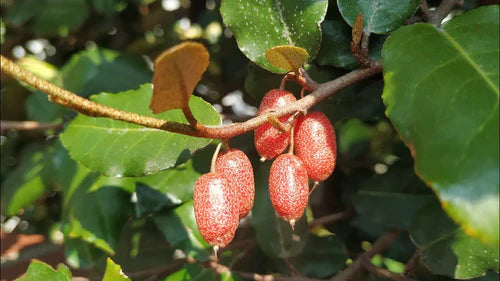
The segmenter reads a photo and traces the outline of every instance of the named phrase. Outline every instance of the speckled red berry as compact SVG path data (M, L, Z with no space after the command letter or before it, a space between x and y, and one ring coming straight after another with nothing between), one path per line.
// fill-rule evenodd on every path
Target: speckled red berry
M276 158L271 167L269 178L269 190L271 201L278 215L288 222L293 226L296 221L301 218L308 203L309 191L307 171L302 161L297 156L290 154L283 154Z
M336 140L334 128L328 118L322 112L312 112L298 119L295 128L294 136L295 154L303 161L307 171L309 179L316 181L325 181L332 173L336 164Z
M208 242L216 250L225 246L232 241L239 222L237 200L235 189L230 188L228 182L221 174L212 172L203 175L196 181L194 192L194 209L197 226L200 233L206 242Z
M273 127L268 122L254 131L254 142L257 151L263 160L270 160L281 154L287 147L289 143L289 133L284 133ZM257 114L260 115L287 105L296 101L296 99L293 94L287 91L276 89L272 89L263 97ZM282 122L286 122L289 117L288 115L278 119Z
M231 149L228 151L222 152L218 157L216 163L216 172L223 175L228 182L231 189L236 191L238 200L239 218L244 218L250 211L253 205L255 189L253 169L250 161L246 155L241 150L235 149Z

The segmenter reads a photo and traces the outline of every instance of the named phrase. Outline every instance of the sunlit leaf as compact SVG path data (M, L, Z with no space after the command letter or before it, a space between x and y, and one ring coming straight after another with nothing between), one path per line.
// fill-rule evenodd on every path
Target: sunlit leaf
M300 47L285 45L279 46L273 47L266 51L265 55L268 61L274 66L282 69L286 71L296 71L300 67L302 67L307 60L308 54L306 50Z
M383 52L384 78L385 83L383 97L387 108L386 112L415 158L415 171L437 194L446 212L470 234L498 247L499 239L499 145L499 70L498 66L499 56L498 40L499 30L499 6L494 5L479 8L452 19L439 29L430 24L417 24L401 28L393 33L386 41Z
M150 109L156 114L169 110L188 107L189 99L195 87L200 80L209 63L209 55L207 50L202 44L194 42L187 41L173 47L163 52L156 58L154 66L153 89L153 96L151 100Z

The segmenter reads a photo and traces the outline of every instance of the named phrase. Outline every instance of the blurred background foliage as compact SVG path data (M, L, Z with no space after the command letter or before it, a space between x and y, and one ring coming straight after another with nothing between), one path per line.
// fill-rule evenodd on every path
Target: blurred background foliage
M2 248L2 279L11 280L27 269L15 270L15 265L33 258L42 258L53 252L64 251L64 257L44 260L53 266L62 261L70 266L74 276L82 276L99 281L106 267L106 258L110 256L132 280L209 280L216 278L240 280L237 274L214 277L210 270L196 265L183 266L177 260L187 256L202 262L208 259L210 250L197 231L192 212L192 191L195 179L207 171L213 145L196 152L191 160L179 159L179 165L158 174L136 178L108 178L72 160L57 137L67 122L75 118L76 113L48 101L46 95L2 74L1 120L28 120L54 124L54 129L39 131L1 130L2 247L8 249L4 235L41 234L45 238L41 246L31 251L7 255ZM251 133L232 138L231 145L245 151L253 163L256 179L256 199L252 217L242 221L234 241L221 253L220 262L236 271L292 275L295 270L310 278L329 278L341 270L385 232L397 227L404 231L387 251L372 258L373 265L400 274L418 247L429 254L416 265L416 279L421 280L453 280L460 257L425 242L434 238L435 221L428 221L428 217L439 217L446 229L442 237L459 229L442 210L433 192L415 175L411 154L384 113L385 107L382 101L383 78L379 75L345 89L313 108L325 112L334 124L337 135L339 156L335 173L312 194L307 212L293 233L285 223L274 215L267 193L267 180L270 163L259 164ZM238 48L232 32L224 26L219 10L220 1L169 0L1 0L1 39L3 55L15 59L23 67L49 81L85 97L102 92L118 92L136 88L152 81L152 61L162 51L184 40L195 40L203 43L210 52L210 66L193 94L212 104L221 115L224 123L243 121L255 115L259 101L269 89L278 87L282 76L266 71L247 59ZM320 82L331 80L358 66L349 51L350 28L340 15L336 1L330 1L323 26L323 39L317 58L306 67L311 77ZM309 228L316 218L351 209L349 218ZM372 58L379 58L386 35L373 35L370 40ZM468 0L455 13L459 14L489 2ZM491 272L476 280L497 280L498 274ZM363 273L355 280L384 280ZM301 89L292 83L287 87L297 95ZM467 278L483 275L488 267ZM435 6L440 1L428 1Z

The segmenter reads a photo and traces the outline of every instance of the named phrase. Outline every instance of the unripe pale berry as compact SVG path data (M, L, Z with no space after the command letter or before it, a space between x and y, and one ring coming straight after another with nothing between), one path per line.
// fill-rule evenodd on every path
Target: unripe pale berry
M294 139L295 153L303 162L307 170L309 179L316 181L324 181L331 175L335 167L336 161L336 140L334 128L328 118L322 112L312 112L299 118L295 126Z
M279 155L285 150L289 143L289 133L284 133L274 127L270 124L266 123L254 131L254 141L256 149L260 156L265 160L269 160L274 158ZM287 91L278 89L272 89L263 97L257 114L260 115L287 105L296 101L296 99L293 94ZM279 118L280 122L286 122L289 117L289 115Z
M237 197L235 190L229 187L229 183L221 174L212 172L203 175L198 179L195 185L193 200L194 200L194 209L197 226L200 233L206 242L208 242L216 250L225 246L232 241L239 222L238 215Z
M269 190L271 201L278 215L288 222L293 226L296 221L302 217L304 210L308 203L309 189L307 172L305 167L301 160L296 156L291 154L283 154L278 156L271 166L269 178Z
M236 190L238 201L239 217L240 219L246 216L253 206L255 189L253 169L250 161L246 155L241 150L235 149L231 149L228 151L222 152L218 157L216 163L216 172L223 175L226 180L228 181L230 188Z

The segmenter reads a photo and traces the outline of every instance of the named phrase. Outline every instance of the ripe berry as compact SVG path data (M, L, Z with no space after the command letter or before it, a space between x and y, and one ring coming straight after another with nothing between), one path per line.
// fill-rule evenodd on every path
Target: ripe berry
M212 172L203 175L196 181L194 192L194 209L196 221L198 229L204 240L214 247L215 253L219 247L224 247L232 241L239 222L237 200L235 189L230 188L229 184L221 174Z
M290 154L282 154L272 164L269 177L269 190L271 201L276 211L284 220L289 221L293 228L295 223L303 214L304 210L308 203L309 190L307 172L303 163L297 156Z
M273 127L268 122L255 130L254 135L254 142L257 151L263 160L267 160L272 159L281 154L285 150L289 143L289 133L284 133ZM272 89L263 97L257 114L260 115L287 105L296 101L294 95L290 92L278 89ZM289 117L288 115L278 119L282 122L286 122Z
M241 150L235 149L231 149L228 151L222 152L218 157L216 163L216 172L224 176L224 178L228 181L230 188L236 191L239 211L239 219L244 218L249 212L253 206L255 189L253 169L250 161L246 155Z
M327 117L322 112L312 112L298 119L295 127L294 138L295 154L302 160L306 167L309 179L316 181L324 181L331 175L335 167L336 161L336 141L335 132L333 126Z

